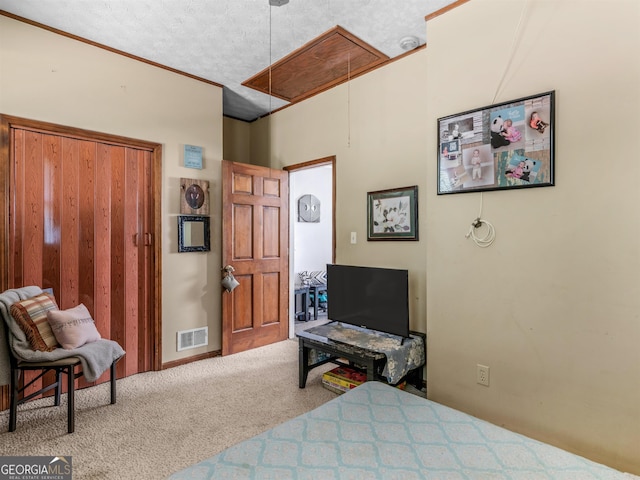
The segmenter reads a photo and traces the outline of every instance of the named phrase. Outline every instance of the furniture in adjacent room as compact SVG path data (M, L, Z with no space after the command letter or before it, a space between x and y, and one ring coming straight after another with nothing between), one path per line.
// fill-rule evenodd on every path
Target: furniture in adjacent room
M367 381L381 380L394 385L406 379L418 389L423 389L423 369L426 362L426 334L412 331L409 338L404 338L394 335L337 322L331 322L298 333L299 343L299 388L305 388L309 371L327 363L345 366L356 365L366 370ZM392 362L387 361L391 358Z
M319 310L327 311L326 299L327 291L327 273L323 270L319 270L317 271L302 271L297 274L298 280L299 283L296 283L296 288L300 286L309 288L309 302L314 311L312 319L317 320ZM325 301L323 302L320 297L324 297Z
M93 319L82 313L82 318L73 316L72 309L65 311L59 310L51 292L45 292L35 285L6 291L0 295L0 336L4 337L0 342L0 385L9 384L10 407L9 420L9 432L16 431L18 406L53 389L55 407L60 405L62 389L66 386L67 396L67 431L72 434L75 429L75 380L83 376L87 382L94 382L108 369L110 377L110 404L116 403L116 363L125 353L117 342L100 338L99 333L85 343L86 333L94 330ZM55 337L48 323L49 311L54 311L57 317L69 315L70 323L81 325L74 332L71 324L64 324L65 336ZM23 314L29 317L25 326ZM73 349L68 342L77 342ZM50 378L49 372L54 373L52 382ZM33 347L35 341L38 348ZM62 381L65 374L66 382Z
M307 321L310 319L309 308L310 301L309 288L308 286L300 285L295 287L294 292L295 297L294 301L295 315L295 321Z
M172 475L169 480L202 480L216 478L377 478L570 478L609 480L630 480L626 474L553 446L532 439L419 396L379 382L365 382L315 409L281 424Z
M322 302L320 298L323 293L326 297L327 288L326 284L310 284L309 287L310 295L314 311L313 315L315 320L319 319L318 318L318 314L319 310L327 311L326 302ZM324 303L324 306L321 304Z

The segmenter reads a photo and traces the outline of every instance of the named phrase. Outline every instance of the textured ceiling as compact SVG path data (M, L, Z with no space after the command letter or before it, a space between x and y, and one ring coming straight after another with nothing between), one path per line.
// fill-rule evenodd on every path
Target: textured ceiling
M251 121L288 103L283 100L260 92L241 84L297 49L336 26L341 27L389 57L393 58L406 52L400 47L400 39L410 35L417 37L421 46L426 42L425 16L451 4L455 0L292 0L284 6L270 6L267 0L0 0L0 10L138 57L223 85L223 115L243 120Z

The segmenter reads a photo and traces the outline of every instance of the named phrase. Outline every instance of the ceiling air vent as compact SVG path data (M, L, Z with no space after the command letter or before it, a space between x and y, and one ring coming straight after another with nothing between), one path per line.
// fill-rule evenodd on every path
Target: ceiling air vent
M208 326L199 328L181 331L177 331L177 351L180 351L208 345Z

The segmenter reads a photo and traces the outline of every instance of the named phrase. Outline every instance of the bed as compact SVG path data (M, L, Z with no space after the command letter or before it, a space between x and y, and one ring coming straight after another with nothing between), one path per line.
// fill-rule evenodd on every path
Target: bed
M195 479L343 479L433 479L437 480L470 479L523 479L628 480L635 477L502 428L426 399L379 382L367 382L315 409L225 450L218 454L172 475L170 480Z

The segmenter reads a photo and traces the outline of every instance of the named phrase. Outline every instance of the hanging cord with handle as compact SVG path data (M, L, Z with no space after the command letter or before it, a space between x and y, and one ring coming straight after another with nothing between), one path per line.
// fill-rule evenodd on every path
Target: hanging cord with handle
M472 238L475 243L480 247L485 248L491 245L495 239L495 230L492 224L486 221L481 219L482 209L482 192L480 192L481 198L480 207L480 211L477 218L472 223L468 232L465 236L467 239ZM492 105L496 101L513 61L517 49L517 45L521 38L520 34L529 4L525 3L521 12L520 17L515 29L510 50L510 55L501 78L496 89L492 102ZM481 238L479 232L481 228L486 234Z
M475 243L480 247L485 248L491 245L495 239L495 229L490 222L481 219L483 198L481 193L480 211L477 218L472 223L467 234L465 236L467 239L472 238ZM481 228L485 231L485 235L481 237L479 233L478 233Z

